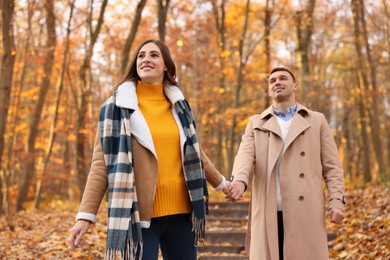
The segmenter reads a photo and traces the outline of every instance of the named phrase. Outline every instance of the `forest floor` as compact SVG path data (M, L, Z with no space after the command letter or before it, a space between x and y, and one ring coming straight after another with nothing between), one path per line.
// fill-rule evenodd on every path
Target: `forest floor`
M0 217L0 259L102 259L105 246L106 230L106 222L107 206L103 205L98 214L98 222L91 226L85 237L87 244L75 250L71 249L67 241L69 230L73 225L78 205L71 205L62 201L55 201L47 205L45 209L24 211L14 215L12 218ZM337 238L331 242L330 251L331 259L357 259L361 260L370 259L385 260L390 259L390 189L376 184L370 184L363 188L347 188L347 198L346 217L341 225L337 225L327 222L328 231L338 233Z

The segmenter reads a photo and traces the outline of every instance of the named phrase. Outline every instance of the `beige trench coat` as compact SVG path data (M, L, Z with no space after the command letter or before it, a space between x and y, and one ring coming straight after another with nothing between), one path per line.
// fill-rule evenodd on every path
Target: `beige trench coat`
M284 260L314 260L329 259L325 221L325 213L326 209L323 179L330 195L328 208L336 207L344 210L344 187L343 172L335 142L330 128L323 114L312 111L298 103L297 111L292 120L291 126L284 147L279 125L271 107L259 115L255 115L250 118L244 134L234 163L233 172L234 180L240 180L248 183L250 174L254 165L254 171L252 185L251 204L248 228L246 249L249 253L251 260L279 260L277 221L276 181L276 163L281 151L283 156L280 166L280 182L282 198L284 229Z

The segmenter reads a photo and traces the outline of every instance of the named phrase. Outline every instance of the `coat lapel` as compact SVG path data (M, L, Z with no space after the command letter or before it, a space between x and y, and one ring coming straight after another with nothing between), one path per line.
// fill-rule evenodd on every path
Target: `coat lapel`
M281 131L276 118L272 110L272 107L270 107L264 111L260 116L261 121L262 121L265 123L259 122L260 123L258 127L261 130L271 132L277 135L281 138L282 138Z
M291 125L289 130L283 150L283 154L296 138L312 125L299 113L300 109L303 110L307 109L303 107L298 104L298 108L296 113L292 119Z
M268 142L268 155L267 178L267 193L270 192L269 188L270 188L272 172L275 167L277 161L279 156L282 151L283 147L283 143L281 131L279 125L271 107L268 108L260 115L259 126L254 125L261 130L269 133Z

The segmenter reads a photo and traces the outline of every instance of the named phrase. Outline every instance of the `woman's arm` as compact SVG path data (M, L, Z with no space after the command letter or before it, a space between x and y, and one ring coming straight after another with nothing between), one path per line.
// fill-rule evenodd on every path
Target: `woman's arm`
M100 132L98 128L95 140L92 161L91 166L81 203L80 204L79 211L76 218L77 220L82 219L87 220L92 222L96 222L96 216L101 202L104 196L108 186L107 170L106 167L100 139Z
M209 182L213 188L217 191L221 190L227 186L228 186L228 182L224 176L218 171L214 165L209 159L202 149L202 157L206 178L207 182Z

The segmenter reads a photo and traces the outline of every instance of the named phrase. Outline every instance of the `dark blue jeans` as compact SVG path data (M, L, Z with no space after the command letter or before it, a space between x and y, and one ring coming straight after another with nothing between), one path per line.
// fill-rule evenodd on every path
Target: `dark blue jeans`
M158 250L160 245L162 255L165 260L196 260L197 255L197 251L194 245L194 232L192 232L191 214L178 214L176 215L172 215L156 218L152 218L150 228L146 229L142 228L143 246L143 255L142 260L158 260Z

